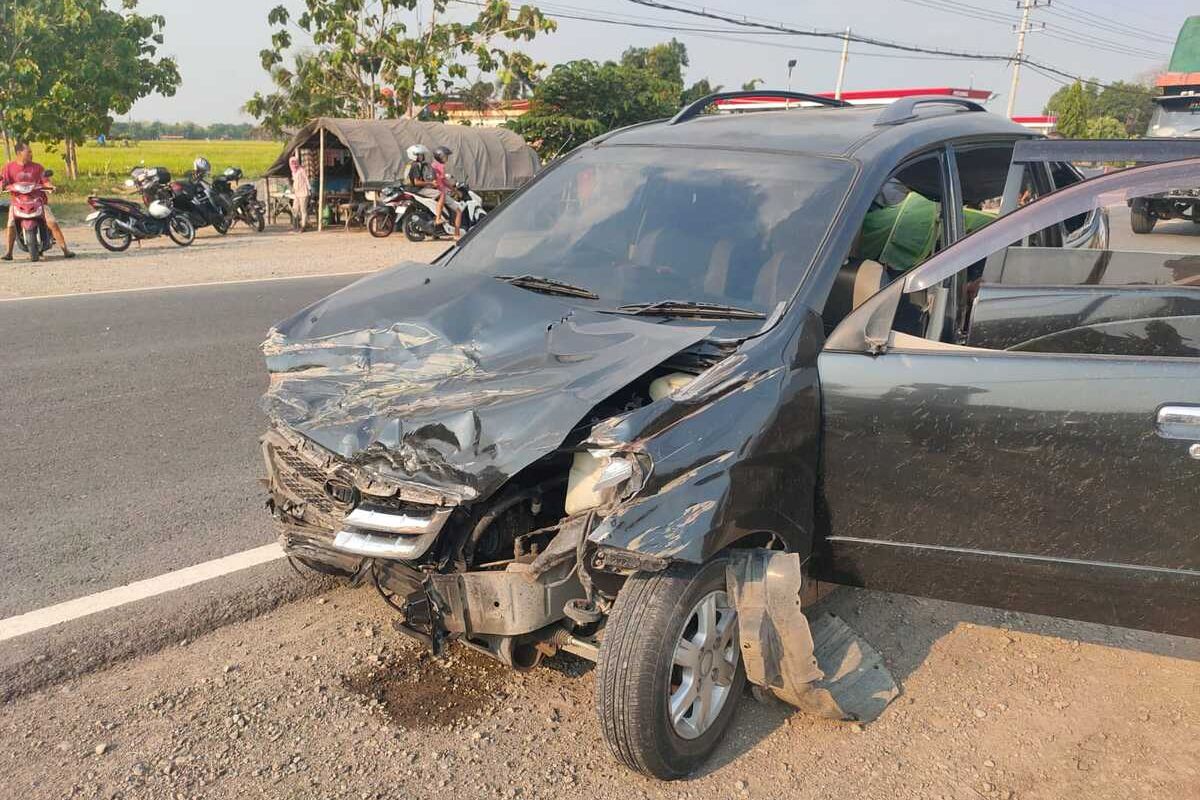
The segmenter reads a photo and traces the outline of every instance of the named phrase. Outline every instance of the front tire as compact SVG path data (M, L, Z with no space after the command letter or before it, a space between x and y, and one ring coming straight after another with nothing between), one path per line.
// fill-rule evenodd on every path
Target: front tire
M638 573L628 579L620 591L608 619L597 668L596 691L597 710L606 742L617 759L635 771L660 779L678 779L691 773L711 755L733 718L746 681L739 648L736 611L725 594L725 559L719 558L702 565L677 564L660 573Z
M1148 202L1144 199L1140 198L1133 201L1130 208L1130 218L1132 231L1136 234L1146 234L1151 233L1155 226L1157 220L1154 215L1150 212Z
M26 229L19 233L25 238L31 262L38 262L41 257L41 241L40 232L36 229L31 230Z
M167 227L167 232L170 239L179 246L184 247L188 246L194 241L195 235L195 229L190 220L185 216L180 216L176 215L169 219Z

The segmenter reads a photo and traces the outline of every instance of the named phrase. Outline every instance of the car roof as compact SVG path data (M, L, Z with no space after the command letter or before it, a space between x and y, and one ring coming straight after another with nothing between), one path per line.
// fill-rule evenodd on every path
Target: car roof
M646 123L619 130L601 139L600 145L629 145L760 150L849 158L868 161L897 153L907 154L947 140L993 135L1009 138L1034 136L1031 131L999 115L981 111L950 111L936 107L905 123L876 125L886 105L827 108L799 107L791 110L763 111L728 114L703 114L677 124L661 121Z

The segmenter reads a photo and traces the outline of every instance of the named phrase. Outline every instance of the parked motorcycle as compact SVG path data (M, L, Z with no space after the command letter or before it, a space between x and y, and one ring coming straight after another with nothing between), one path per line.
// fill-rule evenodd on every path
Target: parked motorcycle
M97 240L107 251L118 252L126 250L133 240L151 239L166 234L178 246L189 246L195 238L195 228L189 217L174 207L170 173L166 169L137 167L131 171L131 181L141 194L142 203L123 198L88 197L87 202L95 210L85 219L93 224Z
M262 232L265 228L266 206L258 200L256 188L253 183L239 184L243 174L241 168L230 167L212 181L213 188L225 199L233 223L240 221L256 232Z
M435 226L437 197L426 197L413 193L406 193L411 200L399 221L400 227L409 241L420 242L428 238L439 238L443 236L454 236L453 213L449 208L443 208L443 225ZM487 212L483 209L481 197L471 189L464 180L456 184L453 190L454 196L463 206L462 221L462 231L466 232L481 221Z
M412 202L411 196L400 183L382 188L379 192L376 205L367 212L366 223L368 230L373 237L384 238L390 235L395 228L397 220L402 218Z
M226 235L232 222L231 208L228 199L207 179L207 170L197 169L189 173L185 180L175 181L169 185L174 195L173 201L176 209L187 216L196 230L210 225L221 235Z
M52 187L43 184L27 183L13 183L8 188L12 198L8 213L14 217L17 234L16 241L21 250L29 252L31 262L37 262L43 254L55 245L45 218L46 194L52 191ZM43 176L48 179L53 175L53 170L47 170Z

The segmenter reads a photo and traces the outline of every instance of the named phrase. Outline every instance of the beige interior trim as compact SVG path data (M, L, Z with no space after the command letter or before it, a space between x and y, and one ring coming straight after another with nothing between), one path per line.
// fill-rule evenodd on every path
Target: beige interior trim
M935 351L970 352L998 352L987 348L981 348L952 344L928 339L897 331L892 331L889 337L888 345L889 349L895 348L904 350Z
M705 276L704 289L708 294L720 296L724 294L727 284L733 244L732 240L723 237L713 248L708 269Z
M878 262L871 260L863 260L859 265L855 275L852 298L852 309L856 309L869 298L878 292L883 285L884 267Z

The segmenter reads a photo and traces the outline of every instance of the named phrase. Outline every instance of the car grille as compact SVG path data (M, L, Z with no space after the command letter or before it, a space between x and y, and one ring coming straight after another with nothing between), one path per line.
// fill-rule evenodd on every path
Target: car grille
M274 463L276 477L286 491L323 514L331 514L335 511L333 502L323 489L327 478L322 471L304 461L298 454L291 450L273 447L271 453Z

